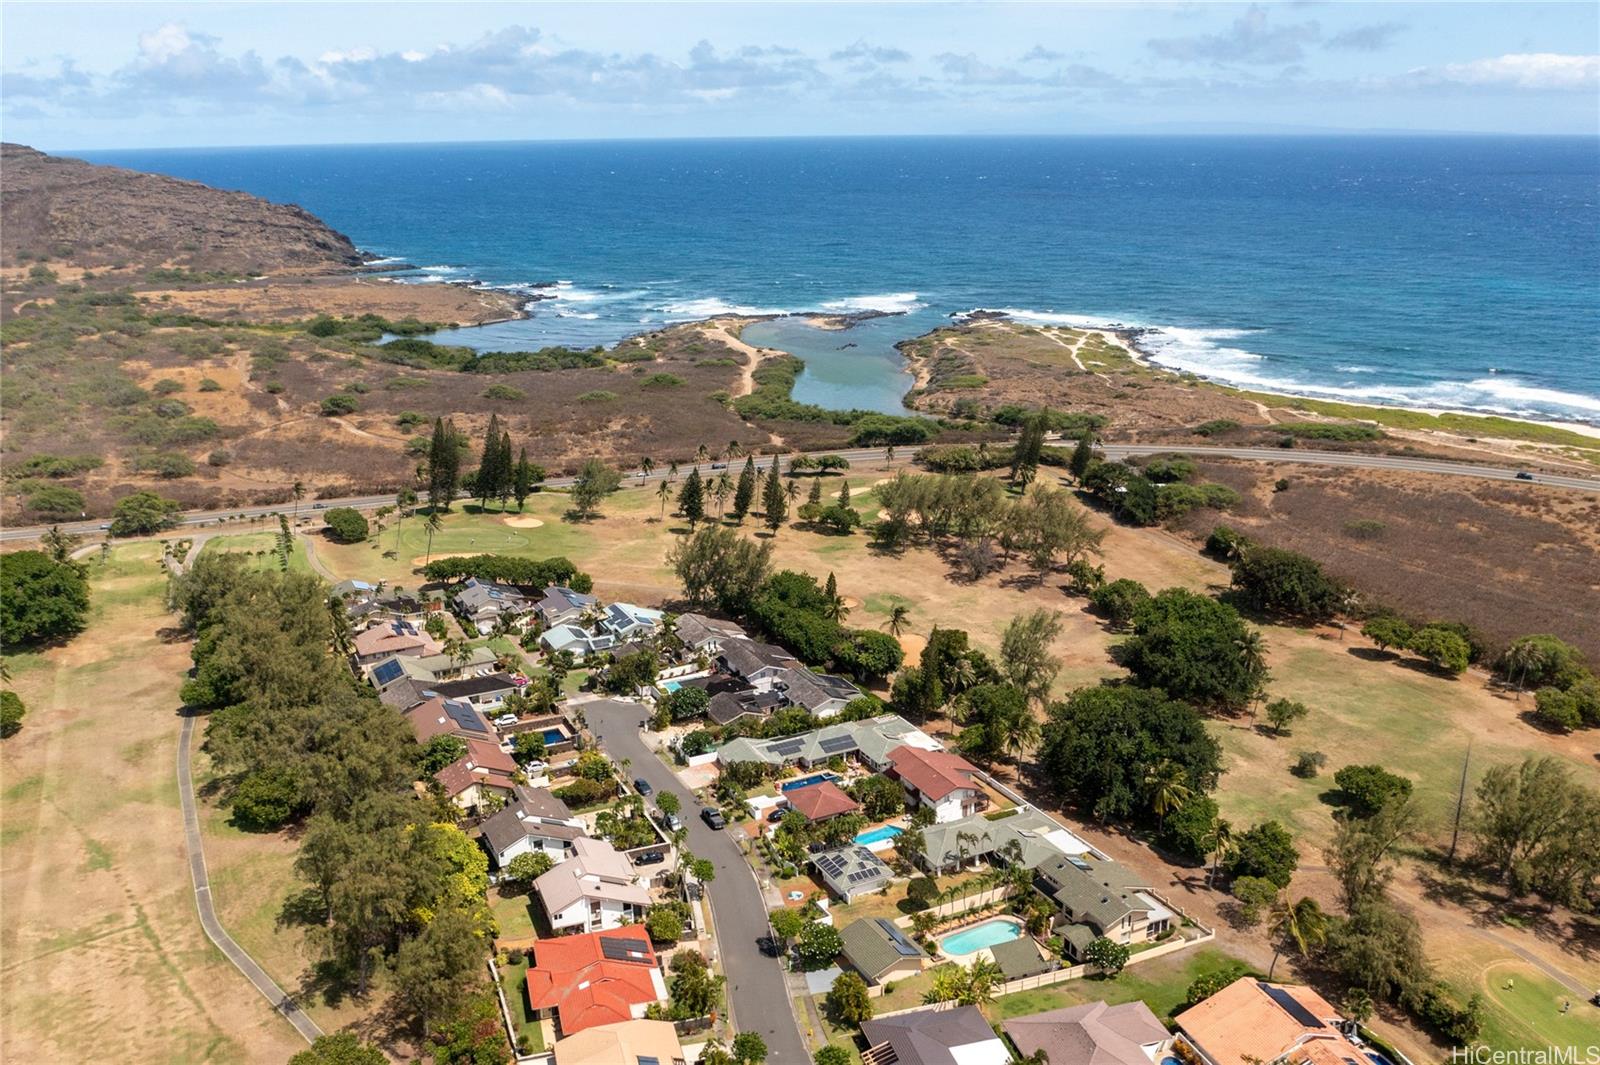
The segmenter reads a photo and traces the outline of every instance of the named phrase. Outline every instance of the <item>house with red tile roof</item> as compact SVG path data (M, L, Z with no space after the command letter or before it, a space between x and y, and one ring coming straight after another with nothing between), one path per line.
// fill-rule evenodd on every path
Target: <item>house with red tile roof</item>
M446 796L463 810L479 808L490 794L499 794L508 798L514 795L518 768L514 760L494 743L486 740L468 738L463 741L467 747L467 754L435 773L435 778L443 788Z
M805 787L793 789L783 794L790 808L800 812L808 821L813 823L850 813L857 812L861 806L832 781L823 781Z
M528 967L525 991L529 1008L537 1015L555 1019L561 1039L589 1028L642 1018L648 1005L666 1000L667 992L655 953L643 926L632 925L610 930L538 940L533 949L533 963Z
M1368 1062L1367 1054L1344 1034L1348 1024L1324 998L1309 987L1273 984L1246 976L1173 1018L1178 1028L1206 1065L1245 1065L1253 1060L1291 1065L1343 1065L1347 1062Z
M915 803L933 809L936 823L947 823L977 813L988 806L988 798L979 787L976 776L978 769L960 755L940 750L926 750L917 746L903 745L889 752L890 767L888 775L898 780Z

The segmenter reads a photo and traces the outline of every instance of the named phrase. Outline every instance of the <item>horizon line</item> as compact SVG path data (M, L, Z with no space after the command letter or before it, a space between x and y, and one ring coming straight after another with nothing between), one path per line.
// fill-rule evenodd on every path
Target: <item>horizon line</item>
M1204 129L1187 132L1177 130L1036 132L745 134L724 135L475 139L407 141L399 140L304 142L268 142L245 144L172 144L131 147L80 146L61 148L42 148L19 141L5 141L50 154L167 151L237 151L300 148L459 147L539 145L697 143L851 140L1016 140L1237 138L1242 139L1384 138L1513 138L1523 140L1600 140L1600 132L1546 132L1327 127L1285 128L1262 127L1253 129Z

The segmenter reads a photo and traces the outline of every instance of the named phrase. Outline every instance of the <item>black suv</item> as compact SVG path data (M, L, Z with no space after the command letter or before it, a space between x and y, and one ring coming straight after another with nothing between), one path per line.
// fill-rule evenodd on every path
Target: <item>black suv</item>
M701 818L710 828L719 830L725 828L726 821L720 809L713 807L706 807L701 810Z
M639 795L647 797L651 795L653 790L649 782L641 778L636 778L633 782L635 789Z

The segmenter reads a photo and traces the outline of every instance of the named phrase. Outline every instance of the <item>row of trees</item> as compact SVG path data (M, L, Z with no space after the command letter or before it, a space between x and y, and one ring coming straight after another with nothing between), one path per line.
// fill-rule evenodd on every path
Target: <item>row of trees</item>
M459 491L466 487L485 506L495 498L504 510L510 499L515 498L519 510L523 509L526 499L546 477L546 470L528 459L526 446L514 457L510 433L492 413L485 433L479 464L475 472L464 477L462 471L464 457L470 450L470 444L451 419L437 417L429 443L426 466L428 505L435 513L448 510Z
M496 1061L498 1036L467 1038L460 1024L485 998L482 963L495 927L486 906L487 860L480 848L454 825L454 812L442 800L418 801L409 792L422 756L403 720L385 707L343 667L339 655L348 651L349 627L339 600L329 600L321 583L308 575L249 570L235 555L205 556L171 584L170 601L194 639L194 674L182 689L186 705L212 710L205 745L229 784L228 800L240 825L262 829L305 818L296 870L310 886L300 911L310 941L328 962L328 971L358 996L368 994L377 975L384 974L396 1007L439 1047L438 1060Z

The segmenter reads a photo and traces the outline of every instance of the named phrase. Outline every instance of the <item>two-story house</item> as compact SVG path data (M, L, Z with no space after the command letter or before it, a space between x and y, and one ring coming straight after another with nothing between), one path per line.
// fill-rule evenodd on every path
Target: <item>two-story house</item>
M913 803L933 809L936 823L951 822L977 813L989 806L989 800L978 784L976 767L959 755L944 751L932 751L905 744L889 753L890 767L888 775L900 782Z
M539 897L553 930L559 933L571 929L590 931L615 928L627 922L642 920L650 904L650 897L628 858L615 850L608 841L583 837L574 840L573 856L538 878L534 884L534 893Z

